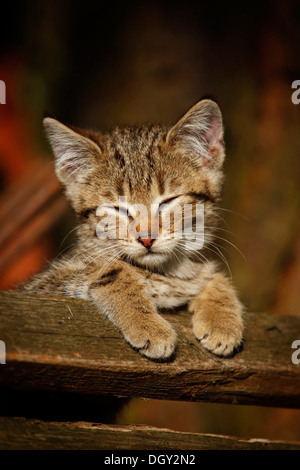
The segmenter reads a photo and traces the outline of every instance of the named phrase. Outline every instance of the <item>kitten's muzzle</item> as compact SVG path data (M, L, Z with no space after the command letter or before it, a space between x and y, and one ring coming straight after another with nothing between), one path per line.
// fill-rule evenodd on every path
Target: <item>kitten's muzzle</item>
M155 238L147 237L146 238L138 237L138 242L140 242L145 248L150 249L155 240Z

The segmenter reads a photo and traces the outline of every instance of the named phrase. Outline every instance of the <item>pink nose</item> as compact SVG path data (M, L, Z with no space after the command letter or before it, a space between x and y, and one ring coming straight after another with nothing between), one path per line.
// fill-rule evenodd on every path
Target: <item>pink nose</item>
M156 239L150 238L152 237L149 237L145 238L138 238L138 240L144 247L149 248L150 248L155 240Z

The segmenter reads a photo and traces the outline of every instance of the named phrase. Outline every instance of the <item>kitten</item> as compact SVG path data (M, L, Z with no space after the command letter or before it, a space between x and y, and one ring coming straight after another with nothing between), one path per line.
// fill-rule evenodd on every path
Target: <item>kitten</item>
M217 204L220 198L223 175L224 150L222 116L217 104L210 100L202 100L192 107L172 128L150 127L115 129L110 133L104 134L68 127L52 118L45 118L44 125L56 158L56 172L78 218L77 244L66 256L51 263L46 271L33 277L23 288L31 293L56 294L88 300L120 329L128 343L146 357L155 360L167 360L174 356L176 345L176 333L171 325L157 312L161 309L170 309L187 304L192 314L193 333L205 348L217 355L230 356L241 343L243 335L242 307L231 284L217 268L216 263L208 259L209 249L217 219ZM200 230L193 243L188 237L194 232L197 206L204 208L205 231ZM185 221L185 204L193 208L189 215L189 231L178 231L179 222ZM98 231L99 223L106 218L106 230ZM121 226L131 229L118 236ZM148 212L137 212L136 207L146 208ZM105 217L98 212L99 208L105 209ZM169 216L167 224L163 222Z

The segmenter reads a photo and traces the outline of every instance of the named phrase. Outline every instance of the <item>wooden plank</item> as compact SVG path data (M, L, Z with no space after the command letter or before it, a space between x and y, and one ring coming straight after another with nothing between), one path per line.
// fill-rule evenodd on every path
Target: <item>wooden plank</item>
M29 248L31 247L44 236L50 233L49 232L62 217L66 212L69 206L67 200L63 198L56 198L49 202L47 206L37 214L19 231L17 231L14 237L10 239L0 251L0 272L6 268L9 264L13 262Z
M2 247L5 243L14 238L30 220L46 205L62 191L61 185L56 176L53 165L47 162L38 167L26 181L14 188L14 193L11 195L11 187L0 197L0 213L2 224L3 224L0 236L0 246Z
M0 339L6 343L6 364L0 365L0 386L14 389L49 390L134 397L263 405L286 407L300 407L300 366L292 363L291 356L294 351L291 347L293 341L300 338L300 318L294 317L246 313L246 330L244 348L232 358L225 359L214 356L199 345L192 332L190 314L186 311L165 314L166 318L172 323L179 335L178 353L172 363L157 363L142 357L126 344L117 330L87 302L63 297L41 297L13 292L0 292Z
M66 212L69 206L68 202L62 195L62 190L61 185L55 174L53 163L45 162L41 165L37 166L33 172L25 180L10 188L0 197L0 214L2 225L0 236L0 271L2 271L20 255L46 234L61 218Z
M227 436L208 434L200 434L180 432L143 425L105 425L96 423L78 422L46 422L38 420L28 420L24 418L0 418L0 450L105 450L110 449L106 456L111 457L110 450L224 450L300 450L300 443L272 441L261 439L252 439L248 440Z

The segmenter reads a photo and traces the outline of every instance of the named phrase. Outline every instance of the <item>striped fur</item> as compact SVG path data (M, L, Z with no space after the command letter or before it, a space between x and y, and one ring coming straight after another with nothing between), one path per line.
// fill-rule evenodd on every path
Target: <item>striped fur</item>
M158 311L188 304L193 314L193 331L204 347L215 354L228 356L241 344L243 333L242 307L231 284L218 270L216 263L209 258L209 249L217 219L215 206L219 203L223 176L222 167L224 152L222 117L218 106L209 99L198 103L172 127L146 126L138 128L116 128L112 132L102 134L69 127L51 118L45 118L45 128L56 158L56 172L78 217L77 245L63 258L53 261L45 271L33 277L23 288L27 291L46 294L58 294L89 300L120 329L128 343L148 358L158 360L168 360L174 356L176 345L176 332ZM162 212L156 227L157 235L150 251L135 237L129 234L124 238L103 240L97 236L97 225L99 221L97 207L106 205L120 228L121 219L129 226L130 222L141 229L141 233L146 233L153 222L149 217L139 217L132 209L141 203L150 211L152 203L158 207L164 203L172 212L174 205L195 204L204 203L205 224L204 247L197 245L191 249L184 236L176 239L163 230L164 213ZM173 236L180 219L174 215L169 224L169 230ZM128 203L129 214L119 203L125 199Z

